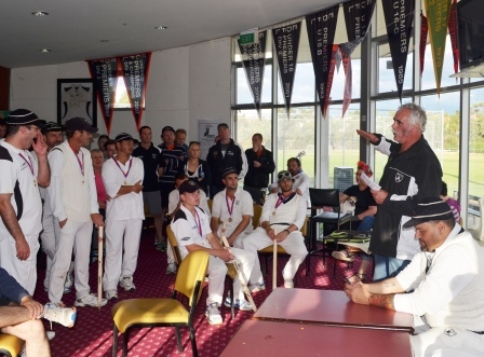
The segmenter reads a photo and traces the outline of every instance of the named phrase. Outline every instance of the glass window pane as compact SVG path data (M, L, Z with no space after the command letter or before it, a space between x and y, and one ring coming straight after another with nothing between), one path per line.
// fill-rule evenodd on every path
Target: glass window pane
M298 62L297 65L295 74L293 90L291 103L301 103L314 102L315 98L315 80L312 62L308 62L304 63ZM284 104L284 100L282 90L281 88L280 75L281 74L277 73L278 81L278 91L277 89L278 97L278 104Z
M395 92L397 91L397 87L393 68L393 64L388 43L377 46L379 55L378 64L378 82L377 89L378 93ZM410 45L407 57L403 89L412 89L413 83L412 72L413 74L413 45Z
M245 150L252 147L252 134L259 133L263 135L263 144L267 149L272 151L272 139L271 110L267 109L268 110L261 110L261 118L259 118L256 110L240 110L236 111L236 116L235 118L237 130L236 140Z
M484 88L480 88L471 91L470 104L470 131L469 154L469 194L473 196L484 197L484 170L482 170L482 164L484 161Z
M236 81L237 89L236 104L250 104L254 102L253 97L248 84L246 77L245 70L241 67L237 68ZM264 76L262 86L262 96L261 98L263 103L271 102L272 83L271 79L272 73L272 65L267 65L266 63L264 70Z
M449 35L447 35L446 40L446 46L444 55L444 59L442 71L441 83L441 87L456 85L459 83L459 80L455 78L450 78L450 76L454 74L452 49ZM434 72L434 68L430 42L426 47L425 55L424 68L422 75L422 90L436 88L436 82Z
M286 110L282 109L277 110L278 130L277 140L278 150L278 160L276 164L278 171L287 168L287 160L292 157L300 156L303 171L310 177L311 187L314 187L315 169L314 171L315 157L315 130L314 107L303 107L301 108L292 108L290 112L290 118L287 118Z

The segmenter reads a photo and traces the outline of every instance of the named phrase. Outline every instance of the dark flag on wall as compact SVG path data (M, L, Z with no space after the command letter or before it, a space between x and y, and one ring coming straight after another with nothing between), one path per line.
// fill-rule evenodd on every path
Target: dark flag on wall
M333 53L333 45L338 15L339 5L332 7L310 15L306 15L306 22L311 54L316 81L316 91L317 91L323 116L326 117L326 112L328 104L331 86L329 86L331 63L334 58Z
M453 55L454 67L454 73L458 73L459 69L459 51L458 32L457 25L458 27L457 16L457 0L453 0L450 11L449 22L448 27L450 36Z
M108 135L110 133L113 111L112 111L115 96L118 74L118 59L115 57L111 58L92 60L88 60L89 69L97 91L98 101L102 109L102 113L106 126Z
M272 29L272 34L274 46L278 61L280 76L287 114L289 116L292 94L296 68L301 26L301 22Z
M420 74L422 77L423 69L424 71L425 52L427 43L428 31L428 24L427 17L422 13L420 14L421 22L421 32L419 48L420 50Z
M369 26L371 22L372 17L376 2L376 0L353 0L343 3L343 9L345 18L346 26L347 33L349 42L360 39L365 37Z
M132 111L136 124L137 129L139 130L141 123L143 111L145 104L145 100L151 53L144 53L130 56L121 57L121 61L123 73L123 76L130 102Z
M390 49L392 59L398 94L401 102L406 66L407 56L410 44L412 27L414 18L415 0L394 0L392 1L382 1L385 18Z
M344 91L342 113L343 118L347 109L351 103L352 97L352 76L351 55L355 48L363 41L363 36L351 42L345 43L339 45L339 52L341 53L344 72L346 77Z
M247 80L253 96L256 109L260 114L261 99L265 60L267 32L262 30L259 34L259 42L257 43L241 45L239 40L239 47L242 58L242 62L246 75Z

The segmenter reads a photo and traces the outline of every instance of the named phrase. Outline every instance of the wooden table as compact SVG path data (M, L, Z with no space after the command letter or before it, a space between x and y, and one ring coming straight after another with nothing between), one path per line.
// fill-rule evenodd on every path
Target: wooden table
M281 357L312 356L346 357L350 356L367 357L383 356L402 357L412 357L410 336L407 332L401 331L362 329L303 324L285 323L278 321L265 321L253 319L245 322L221 354L222 357L273 356Z
M311 289L290 289L278 288L271 293L253 316L255 319L277 321L310 323L322 325L372 329L400 330L409 332L413 332L413 316L409 314L396 312L373 306L357 304L350 301L343 291Z

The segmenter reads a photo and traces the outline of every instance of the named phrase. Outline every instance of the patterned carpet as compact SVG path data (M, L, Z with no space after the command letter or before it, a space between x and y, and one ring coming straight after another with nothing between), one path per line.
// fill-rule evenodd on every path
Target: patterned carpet
M115 302L110 302L101 309L87 307L78 309L78 316L76 326L70 330L54 323L53 329L57 334L51 342L52 353L54 357L83 356L112 356L112 330L111 309ZM165 275L166 254L155 250L153 244L154 233L146 230L142 237L137 269L134 279L137 289L133 292L125 292L119 289L119 299L146 297L170 297L175 277ZM200 357L216 357L220 354L244 321L252 316L252 312L244 312L236 310L236 316L232 320L229 308L222 307L221 311L224 319L224 324L216 327L208 325L204 316L206 293L205 289L196 313L196 338ZM129 356L192 356L187 329L182 329L183 352L178 352L175 336L174 328L145 328L132 331L129 346ZM337 277L333 278L334 259L329 259L324 268L320 257L311 257L311 276L305 277L305 263L300 267L296 281L296 287L301 288L331 289L333 290L342 289L345 276L350 276L361 263L356 259L352 270L347 272L346 263L339 262L335 272ZM47 294L43 288L45 257L41 254L39 262L39 276L35 298L41 302L48 302ZM272 284L271 280L272 274L271 267L266 278L267 289L254 295L255 305L260 306L270 292ZM95 293L97 285L97 263L91 265L90 285ZM75 292L64 295L64 302L68 305L72 305L75 298ZM279 257L279 285L283 285L280 270L287 258ZM121 344L119 343L117 356L121 356ZM263 257L260 264L264 264Z

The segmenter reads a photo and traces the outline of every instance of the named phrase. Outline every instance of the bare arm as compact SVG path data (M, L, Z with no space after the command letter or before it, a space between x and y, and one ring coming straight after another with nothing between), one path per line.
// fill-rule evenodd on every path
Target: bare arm
M29 246L21 229L18 222L15 211L11 203L12 194L0 194L0 215L3 222L9 232L15 241L17 253L17 257L21 260L26 260L30 255L30 250Z
M210 223L210 225L212 232L218 232L219 223L219 219L218 217L214 217L212 216Z
M229 237L227 237L227 239L230 245L232 245L237 237L244 231L249 224L250 222L251 216L249 215L243 215L243 219Z
M43 135L39 132L37 138L32 142L32 146L38 158L39 169L37 179L39 186L44 187L48 187L50 184L51 175L50 168L47 157L47 146L44 140Z
M377 206L369 206L367 210L357 215L358 219L361 220L366 217L369 216L373 216L376 214L377 210Z
M358 283L345 285L345 292L347 295L353 302L361 304L372 305L384 308L391 310L395 310L394 303L394 297L396 293L401 293L404 291L395 277L380 282L371 284L366 284Z
M121 186L116 196L117 197L134 192L134 193L138 193L142 191L143 187L142 185L142 181L141 180L136 183L137 184L131 185L125 185Z

